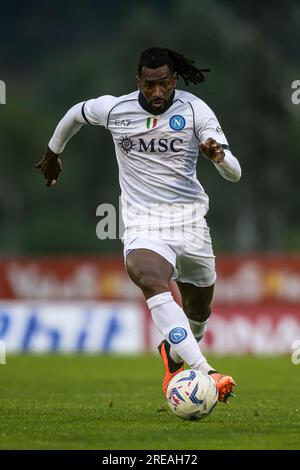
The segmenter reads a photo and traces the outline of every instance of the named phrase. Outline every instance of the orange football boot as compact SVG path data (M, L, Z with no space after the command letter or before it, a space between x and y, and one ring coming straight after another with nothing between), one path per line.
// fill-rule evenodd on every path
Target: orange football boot
M213 378L213 379L216 385L218 392L218 400L227 404L228 402L229 397L231 397L235 398L235 396L233 392L233 390L236 384L232 377L230 376L221 374L215 371L211 371L207 373Z
M166 396L168 386L172 378L180 372L184 370L184 363L182 362L178 363L174 362L170 355L170 345L165 339L159 344L158 349L162 359L164 368L164 377L162 383L162 389L165 396Z

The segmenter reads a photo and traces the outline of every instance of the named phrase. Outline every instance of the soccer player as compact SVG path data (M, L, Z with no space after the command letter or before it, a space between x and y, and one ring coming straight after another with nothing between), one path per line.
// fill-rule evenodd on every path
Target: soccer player
M225 136L213 111L199 98L185 91L176 90L177 79L181 77L187 83L198 83L204 80L203 69L198 69L191 60L171 50L154 47L144 51L140 57L137 80L138 90L120 97L106 95L77 104L70 109L58 124L41 161L36 164L47 180L47 186L55 186L62 168L60 156L70 138L84 125L100 125L109 130L113 138L118 165L121 190L122 212L125 228L123 240L125 264L130 278L143 292L154 322L165 339L158 345L164 367L163 390L165 394L170 380L183 369L184 361L191 368L210 374L217 386L219 400L225 402L232 396L235 383L232 377L220 373L210 366L200 350L199 342L203 336L211 310L210 306L216 278L215 261L208 227L205 218L208 208L208 197L196 176L196 165L199 151L212 162L220 174L229 181L237 182L241 175L240 162L232 155ZM175 301L170 290L170 282L172 278L176 280L182 299L182 309Z

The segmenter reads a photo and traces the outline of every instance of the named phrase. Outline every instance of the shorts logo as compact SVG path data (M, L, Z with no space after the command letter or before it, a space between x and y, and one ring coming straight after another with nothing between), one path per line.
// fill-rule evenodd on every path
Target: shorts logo
M180 115L175 115L171 117L169 123L170 127L174 130L180 130L184 128L186 123L186 122L184 117Z
M177 344L184 340L187 336L187 332L184 328L178 327L174 328L173 328L169 334L169 339L172 344Z

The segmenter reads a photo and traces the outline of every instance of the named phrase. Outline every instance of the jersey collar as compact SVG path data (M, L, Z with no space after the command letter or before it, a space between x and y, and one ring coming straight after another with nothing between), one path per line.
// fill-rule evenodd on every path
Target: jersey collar
M175 89L171 94L169 102L167 106L164 110L163 113L159 110L156 111L151 108L150 107L141 91L140 93L139 91L138 100L140 105L144 110L153 115L157 115L162 114L170 108L172 106L175 94Z

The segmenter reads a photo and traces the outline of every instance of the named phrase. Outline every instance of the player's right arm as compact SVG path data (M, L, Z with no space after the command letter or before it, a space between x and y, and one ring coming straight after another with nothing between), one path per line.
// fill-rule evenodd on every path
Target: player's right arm
M51 186L55 185L59 177L62 167L60 156L64 150L67 143L79 130L84 124L99 125L107 127L107 119L110 109L112 108L116 98L112 96L106 95L101 97L76 104L68 111L58 124L50 141L41 159L35 166L38 170L39 168L47 181L46 185Z
M214 163L214 165L220 174L229 181L236 182L241 178L241 168L238 160L231 152L227 140L221 127L214 113L204 102L199 99L196 99L191 102L195 115L195 129L199 142L199 148L204 156Z

